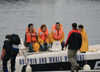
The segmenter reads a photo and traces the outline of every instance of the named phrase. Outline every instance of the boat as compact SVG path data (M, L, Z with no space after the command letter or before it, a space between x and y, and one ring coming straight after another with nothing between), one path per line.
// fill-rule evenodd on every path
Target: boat
M57 71L61 70L59 71L67 70L67 71L71 70L71 65L69 61L68 62L68 58L67 54L68 48L67 50L65 49L66 50L61 50L61 46L60 42L56 41L54 43L51 49L50 47L50 50L45 52L36 52L28 53L28 48L24 46L22 39L21 38L21 43L23 44L19 45L19 53L17 57L16 56L16 61L15 72L26 72L27 68L27 66L30 66L32 72L33 71ZM82 70L84 66L84 65L88 64L89 65L91 70L96 70L100 71L100 45L91 45L93 46L89 46L89 51L85 53L81 53L78 51L76 58L76 60L79 64ZM9 72L10 72L10 60L8 63L8 68Z

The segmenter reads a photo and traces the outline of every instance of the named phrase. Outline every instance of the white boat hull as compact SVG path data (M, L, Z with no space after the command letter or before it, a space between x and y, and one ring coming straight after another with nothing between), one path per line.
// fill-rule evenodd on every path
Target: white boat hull
M32 69L32 71L45 71L43 70L47 71L51 71L64 70L70 70L71 66L71 65L68 60L67 54L67 50L63 51L53 52L46 52L34 53L31 55L27 55L27 58L24 57L26 56L18 56L16 59L16 71L14 72L25 72L26 64L27 63L29 63ZM76 59L77 61L80 65L82 68L85 64L87 59L87 64L89 64L91 68L92 69L97 70L95 69L100 69L100 50L96 52L92 52L82 53L78 52ZM90 48L100 48L100 45L93 45L95 46L90 46Z

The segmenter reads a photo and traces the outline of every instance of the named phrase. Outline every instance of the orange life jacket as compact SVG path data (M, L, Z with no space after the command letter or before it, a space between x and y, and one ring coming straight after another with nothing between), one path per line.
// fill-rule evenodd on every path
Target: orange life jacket
M44 41L46 40L49 34L49 30L48 29L44 32L40 29L42 28L38 28L40 38Z
M63 27L62 27L59 29L59 32L56 30L56 26L54 25L52 26L52 30L53 30L53 37L55 40L60 40L62 37L63 36ZM58 34L59 33L59 34Z
M36 29L33 28L33 33L30 33L28 27L26 30L26 42L28 43L32 42L36 42L37 41L36 36Z

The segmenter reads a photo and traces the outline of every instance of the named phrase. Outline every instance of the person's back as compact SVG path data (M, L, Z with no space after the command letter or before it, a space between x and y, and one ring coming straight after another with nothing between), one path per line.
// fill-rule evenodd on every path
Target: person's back
M9 54L11 53L12 43L11 45L10 40L5 40L4 42L3 49L5 49L6 53Z
M81 33L76 29L71 31L70 32L68 41L69 47L69 49L77 50L80 49L81 45Z

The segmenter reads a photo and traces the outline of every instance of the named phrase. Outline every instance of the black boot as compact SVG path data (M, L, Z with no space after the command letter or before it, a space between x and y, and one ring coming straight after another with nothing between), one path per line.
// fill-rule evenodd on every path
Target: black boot
M77 67L76 68L76 72L78 72L80 68L79 66Z
M70 71L73 72L75 71Z

